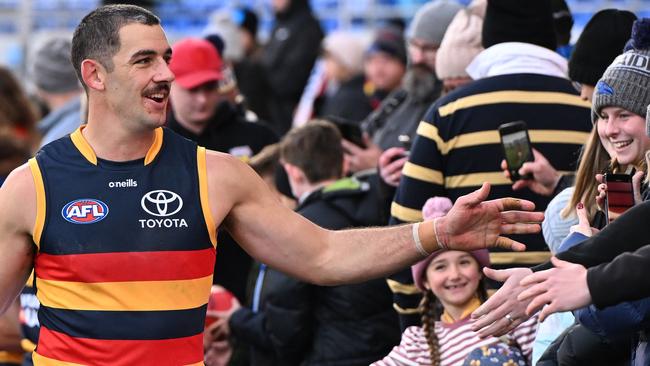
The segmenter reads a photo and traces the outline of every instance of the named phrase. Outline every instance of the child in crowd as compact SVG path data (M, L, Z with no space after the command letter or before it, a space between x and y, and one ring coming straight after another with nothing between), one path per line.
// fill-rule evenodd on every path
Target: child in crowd
M444 366L461 365L491 365L496 360L505 362L509 365L528 365L537 324L537 318L533 317L520 325L505 337L480 339L471 329L472 321L469 315L484 302L487 298L482 268L490 265L489 252L485 249L470 252L438 250L411 268L416 287L425 294L421 303L422 325L409 327L403 333L401 343L392 350L383 360L375 362L372 366L399 365L440 365ZM435 197L428 200L423 209L424 219L430 219L444 215L453 205L447 197Z

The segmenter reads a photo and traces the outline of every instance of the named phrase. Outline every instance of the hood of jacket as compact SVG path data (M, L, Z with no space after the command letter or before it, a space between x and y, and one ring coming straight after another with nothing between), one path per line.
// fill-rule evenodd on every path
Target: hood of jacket
M349 177L338 180L331 184L313 192L298 206L297 211L301 212L309 209L316 205L325 205L330 209L345 217L351 222L351 226L372 226L381 224L379 200L370 183L362 178L354 177Z

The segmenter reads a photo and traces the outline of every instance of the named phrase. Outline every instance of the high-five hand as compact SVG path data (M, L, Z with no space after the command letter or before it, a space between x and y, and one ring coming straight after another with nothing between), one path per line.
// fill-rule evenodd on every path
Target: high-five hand
M481 188L467 195L458 198L452 208L445 217L438 218L434 225L436 230L439 247L458 250L474 250L483 248L496 247L518 251L525 251L525 245L500 235L504 234L525 234L536 233L540 231L540 224L544 217L543 212L527 212L534 210L535 206L532 202L508 197L487 201L483 201L489 196L490 184L485 182Z
M521 282L521 287L527 287L527 289L518 295L518 300L522 301L529 302L526 313L530 315L546 304L549 304L543 308L540 314L540 321L543 321L549 315L557 312L573 310L583 307L591 303L591 297L587 282L587 269L581 265L560 260L552 256L551 261L555 267L551 269L534 273L524 278Z
M484 268L484 274L491 279L504 282L503 286L484 303L478 309L473 312L472 317L477 321L472 325L472 329L478 333L479 337L484 338L492 336L501 336L507 333L529 318L525 312L528 302L518 300L517 296L527 288L520 285L521 280L532 273L531 269L527 268L513 268L502 270L495 270L488 268Z

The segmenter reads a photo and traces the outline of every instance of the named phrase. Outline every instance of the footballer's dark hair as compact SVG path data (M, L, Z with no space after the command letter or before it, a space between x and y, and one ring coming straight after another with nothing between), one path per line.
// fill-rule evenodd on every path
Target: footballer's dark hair
M133 5L118 4L101 6L85 16L75 30L72 41L71 58L75 71L84 88L86 87L81 75L81 63L86 59L96 60L110 72L114 69L112 58L120 49L120 42L119 31L123 26L134 23L152 26L160 24L160 18L144 8Z

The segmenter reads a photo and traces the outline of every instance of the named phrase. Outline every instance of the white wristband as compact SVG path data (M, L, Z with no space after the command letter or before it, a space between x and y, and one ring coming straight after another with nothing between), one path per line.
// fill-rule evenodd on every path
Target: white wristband
M448 249L448 248L447 244L443 243L438 234L437 225L437 223L440 218L440 217L433 219L433 229L437 244L439 248L444 249Z
M412 231L413 239L415 243L415 247L422 257L426 257L431 253L429 253L423 248L419 235L419 228L420 224L419 222L412 225Z

